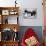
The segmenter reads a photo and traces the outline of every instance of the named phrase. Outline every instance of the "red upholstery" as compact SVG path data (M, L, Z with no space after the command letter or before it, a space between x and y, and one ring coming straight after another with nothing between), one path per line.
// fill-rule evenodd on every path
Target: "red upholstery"
M35 32L34 33L33 29L29 28L30 29L27 29L23 38L21 44L22 46L26 46L25 39L29 39L27 38L34 36L36 37L37 36ZM39 42L34 46L41 46Z

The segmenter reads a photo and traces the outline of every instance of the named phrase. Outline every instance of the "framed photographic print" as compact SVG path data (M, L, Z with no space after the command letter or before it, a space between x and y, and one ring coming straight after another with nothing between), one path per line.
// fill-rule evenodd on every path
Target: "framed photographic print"
M29 10L25 9L23 17L26 19L35 19L37 15L37 9L31 8L33 9Z
M2 10L2 15L9 15L9 10Z

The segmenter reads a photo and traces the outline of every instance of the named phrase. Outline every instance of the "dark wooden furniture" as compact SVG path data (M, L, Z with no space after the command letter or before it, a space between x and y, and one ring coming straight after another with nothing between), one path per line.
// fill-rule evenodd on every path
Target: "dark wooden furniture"
M3 46L18 46L18 42L20 41L4 41L6 42L2 42Z
M14 16L15 17L17 16L17 23L18 23L18 16L19 14L18 14L19 13L19 7L0 7L0 18L1 18L1 24L8 24L8 18L7 18L8 16L12 16L12 17ZM4 21L4 19L6 20ZM6 18L6 19L5 18ZM4 23L5 22L5 23Z
M2 46L2 42L0 40L0 46Z
M0 46L18 46L19 39L14 41L14 40L8 40L7 42L6 40L2 40L2 33L5 28L8 28L11 29L12 31L17 32L19 31L18 16L20 15L18 13L19 13L19 7L0 7L0 19L1 21L0 21L0 32L1 32L1 38L0 39L1 39L1 41L0 41ZM17 21L16 21L17 23L14 23L14 24L10 24L8 23L8 19L7 19L8 16L11 16L11 17L14 16L15 17L17 16L16 20L17 19ZM6 20L4 21L4 19ZM15 31L16 28L16 31ZM6 19L5 18L6 18Z

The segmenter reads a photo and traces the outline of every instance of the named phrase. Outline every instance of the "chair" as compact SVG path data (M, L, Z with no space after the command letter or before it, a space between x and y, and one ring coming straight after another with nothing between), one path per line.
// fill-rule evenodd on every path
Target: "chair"
M21 46L27 46L26 42L24 41L27 39L33 36L36 38L38 42L37 43L35 46L41 46L41 45L38 39L37 39L37 35L36 34L32 28L28 28L25 33L23 38L22 39Z

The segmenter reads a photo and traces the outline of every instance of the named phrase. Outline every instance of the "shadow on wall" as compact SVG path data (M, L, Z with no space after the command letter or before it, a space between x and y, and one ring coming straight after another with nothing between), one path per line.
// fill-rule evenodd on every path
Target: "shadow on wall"
M43 33L42 26L21 26L20 29L19 35L20 43L22 39L25 32L28 28L32 28L34 31L35 32L36 32L38 38L41 43L43 43Z

